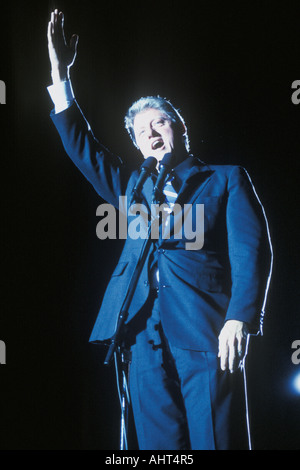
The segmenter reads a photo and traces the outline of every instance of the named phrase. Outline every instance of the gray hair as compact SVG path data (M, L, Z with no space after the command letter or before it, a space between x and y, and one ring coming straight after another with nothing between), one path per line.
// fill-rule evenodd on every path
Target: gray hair
M183 136L183 143L188 153L190 148L189 140L184 120L179 111L165 98L163 98L159 96L151 96L143 97L138 100L134 102L128 110L124 120L125 124L125 127L129 134L135 146L137 147L134 130L134 122L135 116L139 113L151 108L160 110L165 113L175 126L175 129L179 131ZM183 129L185 129L183 134Z

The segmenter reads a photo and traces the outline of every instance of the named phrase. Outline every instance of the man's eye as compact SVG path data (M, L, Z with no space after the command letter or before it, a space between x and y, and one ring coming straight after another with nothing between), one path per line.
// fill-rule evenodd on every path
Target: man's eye
M155 127L156 126L160 126L164 124L165 122L165 120L164 119L160 119L154 122Z

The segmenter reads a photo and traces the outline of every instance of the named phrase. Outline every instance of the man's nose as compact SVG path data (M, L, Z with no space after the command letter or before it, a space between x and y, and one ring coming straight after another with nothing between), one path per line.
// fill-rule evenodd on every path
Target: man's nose
M155 128L150 125L148 129L148 137L150 138L156 136L160 135L159 134Z

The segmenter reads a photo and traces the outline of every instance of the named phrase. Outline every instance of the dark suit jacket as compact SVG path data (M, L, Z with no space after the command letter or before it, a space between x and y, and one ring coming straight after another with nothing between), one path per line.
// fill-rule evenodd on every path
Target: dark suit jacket
M246 171L241 167L229 165L207 165L191 155L173 170L179 190L177 204L204 204L204 246L198 250L187 250L185 236L180 241L172 237L157 241L160 284L159 298L162 326L169 341L178 348L208 351L217 351L219 333L225 321L231 319L240 320L248 323L253 333L259 332L262 322L272 263L272 250L264 211ZM128 172L122 160L113 155L96 140L78 105L74 103L69 109L58 114L52 114L52 119L61 137L66 152L103 199L118 208L119 196L130 195L138 176L138 171ZM90 342L107 341L114 335L117 320L131 276L140 252L143 240L127 238L118 264L111 278L90 338ZM153 249L152 245L129 309L128 323L141 310L149 294L149 258ZM150 206L154 182L150 177L143 187L144 204Z

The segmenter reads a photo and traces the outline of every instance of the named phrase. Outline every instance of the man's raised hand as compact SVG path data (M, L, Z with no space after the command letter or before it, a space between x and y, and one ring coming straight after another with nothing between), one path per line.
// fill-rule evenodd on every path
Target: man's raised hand
M64 15L56 9L51 14L51 18L48 24L47 36L48 38L48 48L51 67L52 82L65 80L69 78L69 71L75 60L77 52L78 35L73 34L68 45L66 41L64 31Z

